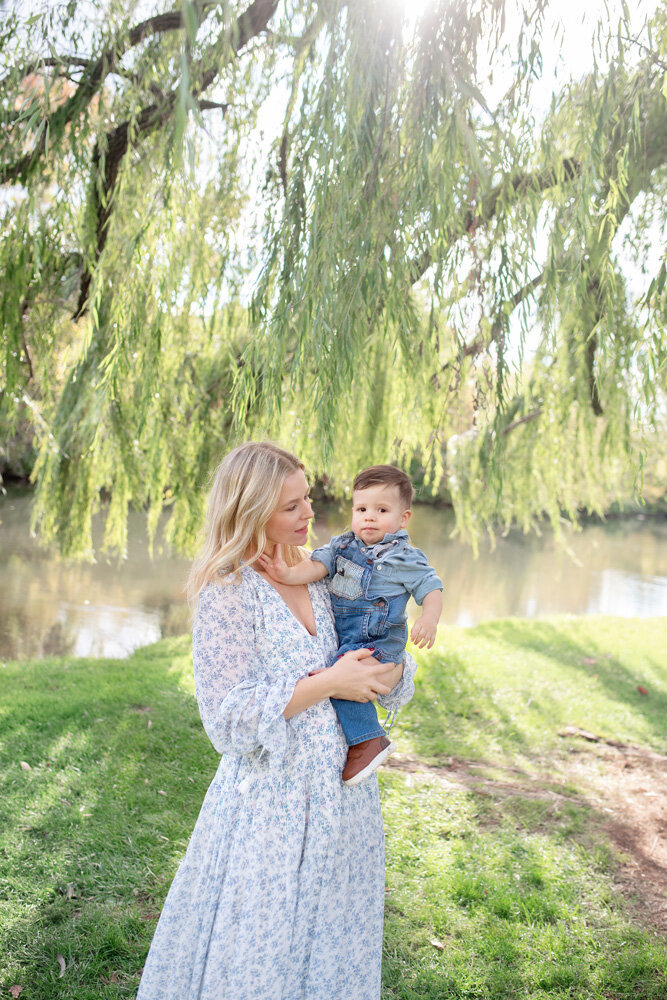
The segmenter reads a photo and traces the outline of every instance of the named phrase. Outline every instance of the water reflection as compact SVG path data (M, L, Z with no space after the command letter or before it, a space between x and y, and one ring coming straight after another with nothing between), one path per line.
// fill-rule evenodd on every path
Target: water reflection
M445 586L443 621L465 627L487 619L513 616L527 618L556 614L608 614L643 617L667 614L667 523L640 516L601 524L589 524L581 531L567 533L567 551L557 545L550 531L538 536L513 532L505 538L498 538L494 550L488 542L481 545L478 558L474 560L469 547L449 537L454 524L451 512L422 507L415 509L409 528L413 542L425 551L442 578ZM323 541L345 525L345 513L340 512L316 523L317 534Z
M30 496L12 491L0 504L0 658L17 658L62 655L121 657L165 635L184 633L189 629L190 619L183 592L189 566L188 561L162 556L152 561L148 558L144 517L135 513L131 514L127 560L122 564L100 557L95 564L67 564L37 546L29 533Z
M444 622L465 626L490 618L514 616L528 618L559 613L646 616L667 614L667 523L637 518L591 526L569 536L570 555L558 548L548 533L539 538L515 533L498 541L494 551L484 544L476 561L467 546L449 538L453 524L450 511L416 508L410 526L412 541L425 551L445 582ZM30 496L16 491L0 501L0 658L15 658L63 655L120 657L164 635L181 634L189 629L189 613L182 593L190 563L163 555L151 561L148 556L143 516L131 515L128 560L120 565L101 557L95 565L67 565L36 546L28 531ZM346 509L329 509L315 522L313 542L321 544L346 525Z

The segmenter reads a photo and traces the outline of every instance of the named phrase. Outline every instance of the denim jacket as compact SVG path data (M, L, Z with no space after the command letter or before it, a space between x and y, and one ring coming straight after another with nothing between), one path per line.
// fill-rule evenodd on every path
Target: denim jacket
M368 599L396 597L406 592L420 605L427 594L434 590L443 590L442 582L428 562L424 553L410 544L408 533L403 528L399 532L386 534L380 542L367 546L351 530L332 538L328 544L313 551L311 558L324 564L328 571L330 589L353 600L362 596ZM359 567L357 571L347 563L352 563ZM345 582L337 578L346 575ZM347 562L339 563L339 556ZM372 572L363 573L366 568Z

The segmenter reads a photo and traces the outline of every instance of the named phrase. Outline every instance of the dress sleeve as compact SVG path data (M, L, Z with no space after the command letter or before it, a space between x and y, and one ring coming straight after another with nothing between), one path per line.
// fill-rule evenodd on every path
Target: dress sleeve
M282 713L292 695L296 682L296 677L282 676L276 679L270 677L255 649L255 621L253 597L244 582L221 585L209 584L201 593L193 629L193 663L197 700L204 729L216 750L221 753L246 754L260 747L270 752L270 765L277 765L283 760L291 728Z
M417 666L411 655L406 652L403 658L404 671L401 679L395 687L386 695L378 695L377 702L384 708L390 712L396 711L411 700L415 691L414 679L416 672Z

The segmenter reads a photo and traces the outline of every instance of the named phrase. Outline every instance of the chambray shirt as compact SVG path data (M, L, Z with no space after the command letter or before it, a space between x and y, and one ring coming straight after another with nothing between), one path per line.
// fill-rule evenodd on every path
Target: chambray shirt
M350 530L339 536L334 536L327 545L318 548L312 552L311 559L321 562L327 569L330 579L336 574L336 558L341 555L349 558L352 550L372 560L372 573L366 596L370 599L382 597L389 598L408 592L420 606L425 596L433 590L443 590L442 582L422 551L411 545L407 531L402 529L395 533L387 533L381 541L368 546Z

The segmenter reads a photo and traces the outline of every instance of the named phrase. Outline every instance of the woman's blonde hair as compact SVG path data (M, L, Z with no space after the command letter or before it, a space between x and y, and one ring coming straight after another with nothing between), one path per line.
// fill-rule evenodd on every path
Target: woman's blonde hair
M285 478L304 467L296 456L269 442L248 442L232 450L222 461L216 471L208 500L203 546L193 562L186 587L189 605L195 609L202 589L210 582L225 576L235 580L242 559L246 564L252 564L263 551L266 544L266 523L276 510ZM304 556L299 546L285 546L284 557L288 565L296 565Z

